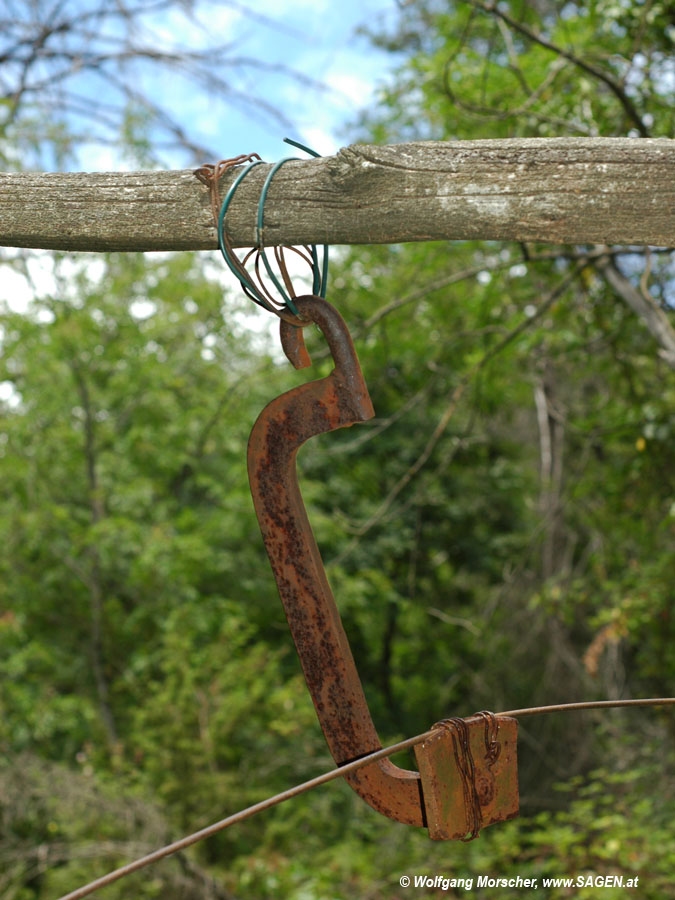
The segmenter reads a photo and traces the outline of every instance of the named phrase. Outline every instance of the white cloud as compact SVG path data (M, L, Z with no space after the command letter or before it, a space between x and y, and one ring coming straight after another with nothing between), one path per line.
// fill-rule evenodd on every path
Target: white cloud
M357 74L353 71L337 71L328 75L326 79L327 83L342 100L344 106L352 110L366 105L373 94L376 86L372 78ZM368 68L362 66L358 68Z
M56 285L54 274L54 264L53 257L50 251L34 250L27 260L28 278L20 271L10 265L0 265L0 302L6 305L9 310L16 313L25 313L28 309L35 296L44 296L54 292Z
M130 312L133 317L140 320L147 318L155 313L157 309L156 304L152 301L145 299L140 299L131 303L129 309Z
M305 127L301 128L302 141L306 146L310 147L318 153L323 156L333 155L339 149L340 145L328 128L323 128L316 126Z
M130 171L133 167L129 162L123 158L121 150L114 146L88 145L84 145L79 152L79 161L82 171L93 172L120 171Z
M201 4L194 18L176 7L143 17L146 28L145 40L151 39L153 49L162 52L171 52L179 48L188 46L194 50L213 44L219 34L223 36L220 43L225 44L231 42L233 29L246 19L245 15L241 10L216 3Z
M314 16L319 17L331 8L330 0L257 0L255 7L255 11L270 16L279 21L286 17L291 17L299 12L308 11Z
M13 312L24 313L29 305L32 295L32 291L27 281L24 276L9 265L4 265L0 267L0 303L5 304Z
M21 400L21 395L17 392L13 383L9 381L0 382L0 402L7 404L9 407L14 408L20 404Z
M45 250L33 250L27 260L28 277L11 265L0 265L0 303L4 303L10 311L23 314L27 311L35 298L57 296L64 291L71 300L77 289L74 285L74 276L84 270L89 281L99 282L105 272L105 265L103 259L90 256L67 256L56 261L51 251ZM48 310L41 310L37 316L40 321L50 320Z

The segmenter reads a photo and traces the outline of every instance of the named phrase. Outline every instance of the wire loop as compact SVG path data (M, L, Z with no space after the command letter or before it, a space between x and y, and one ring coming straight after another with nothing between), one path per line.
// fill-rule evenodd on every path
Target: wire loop
M498 740L499 728L499 721L497 716L492 712L488 710L482 710L475 714L484 719L485 727L484 739L486 752L485 756L489 769L495 764L501 753L501 745Z
M294 302L297 295L292 282L285 256L286 249L295 253L310 267L312 274L312 294L324 298L327 286L328 246L323 244L321 265L316 245L297 247L273 247L274 257L278 273L274 269L267 254L264 241L264 208L272 179L281 166L287 162L300 159L296 157L287 157L275 163L265 179L258 204L256 224L256 246L240 260L235 254L225 227L226 215L235 193L241 182L255 166L261 164L262 160L251 161L252 157L240 157L241 162L251 162L236 178L228 190L217 218L218 243L225 262L239 281L245 294L258 305L297 325L302 321ZM315 157L320 156L316 152L286 137L285 142L304 150ZM265 272L279 296L275 297L265 283L264 276ZM215 174L219 167L203 167L195 173L203 181L202 173L204 169L213 169ZM253 257L252 273L246 266ZM263 274L260 264L261 259L264 269Z
M220 204L218 185L220 179L227 169L245 162L251 162L253 159L260 160L260 156L256 153L242 154L236 157L220 161L215 164L205 164L196 169L193 174L204 184L209 188L214 223L217 227Z

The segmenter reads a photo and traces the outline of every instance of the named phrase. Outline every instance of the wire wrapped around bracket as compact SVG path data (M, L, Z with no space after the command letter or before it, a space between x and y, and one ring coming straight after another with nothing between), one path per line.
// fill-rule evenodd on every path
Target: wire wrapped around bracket
M433 728L443 728L450 732L457 769L461 778L467 824L467 835L460 839L465 842L470 842L479 836L483 823L483 817L476 782L476 771L470 744L469 733L466 721L459 717L451 717L439 721ZM485 735L486 759L490 767L499 756L500 748L496 738L498 727L494 714L483 710L480 714L485 720Z

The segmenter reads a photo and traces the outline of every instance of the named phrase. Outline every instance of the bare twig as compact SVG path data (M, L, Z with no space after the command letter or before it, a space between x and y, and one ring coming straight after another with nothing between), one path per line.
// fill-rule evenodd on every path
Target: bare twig
M306 87L326 91L325 86L288 66L269 63L240 54L236 23L227 30L229 41L218 41L219 31L196 5L174 0L113 2L98 0L85 9L79 4L55 3L48 9L41 3L7 4L0 11L0 87L0 99L8 102L3 119L6 124L15 124L26 107L41 113L44 120L61 124L80 84L99 81L106 89L87 93L87 106L78 116L79 122L95 120L94 128L80 128L68 120L70 144L117 140L130 108L146 110L149 127L156 126L170 137L171 144L193 152L198 148L182 126L179 116L164 103L151 103L146 92L138 89L139 65L156 72L169 72L204 91L217 115L219 103L235 105L254 118L257 114L282 124L287 119L261 93L237 87L243 73L273 71ZM227 17L244 25L247 19L278 34L291 34L291 30L282 23L248 8L248 4L228 0L220 5L231 9ZM173 40L153 30L153 19L173 12L184 19L192 31L201 31L198 50L180 37L180 28ZM110 125L97 115L105 102L113 120ZM206 148L206 155L214 155L213 148Z
M110 702L108 684L105 673L103 640L104 624L104 592L102 582L100 555L96 546L92 545L89 549L92 569L88 584L90 597L90 656L100 713L110 745L114 746L118 741L116 725ZM84 414L84 444L83 449L89 499L89 507L92 527L98 525L104 517L104 510L98 476L98 452L95 429L95 410L93 409L89 387L76 359L73 357L69 362Z
M648 291L640 291L622 274L614 262L602 257L596 263L596 267L601 273L607 282L624 302L633 310L657 341L660 347L659 354L667 363L670 367L675 368L675 331L667 315L650 295Z
M522 261L516 258L505 259L489 260L468 268L444 274L403 296L391 301L378 309L356 330L354 334L359 335L370 329L381 320L392 313L408 305L418 302L431 294L476 276L483 272L495 272L512 267ZM633 254L637 251L623 248L603 248L592 251L572 252L564 250L544 251L534 254L528 254L524 262L529 263L566 259L571 261L588 260L609 256L613 257L628 254Z
M494 2L482 0L467 0L474 6L500 18L508 25L532 41L566 59L585 72L607 86L620 102L629 118L642 137L649 137L649 133L637 109L621 84L611 77L604 71L573 53L551 42L522 23L514 19Z

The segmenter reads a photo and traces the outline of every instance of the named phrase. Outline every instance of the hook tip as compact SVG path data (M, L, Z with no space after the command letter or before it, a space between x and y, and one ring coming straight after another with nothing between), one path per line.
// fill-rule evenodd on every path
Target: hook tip
M294 325L283 319L280 322L280 337L282 348L287 358L296 369L302 369L311 366L311 358L305 344L303 331L303 327Z

